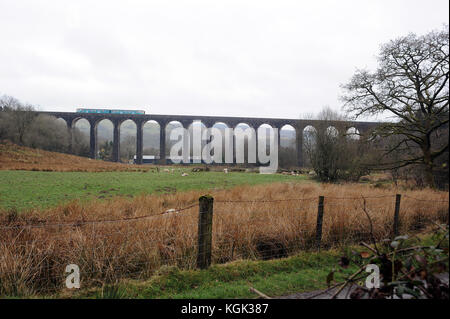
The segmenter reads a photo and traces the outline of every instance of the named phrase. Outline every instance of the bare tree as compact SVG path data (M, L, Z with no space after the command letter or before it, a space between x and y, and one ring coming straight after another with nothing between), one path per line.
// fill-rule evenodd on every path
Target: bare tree
M368 153L368 147L371 145L362 140L362 136L358 139L351 138L347 133L344 116L326 106L318 115L317 119L322 120L314 129L307 132L304 142L304 147L310 163L318 177L321 181L332 182L339 180L349 180L356 181L363 175L369 173L365 164Z
M384 159L378 167L386 169L393 169L416 164L422 165L425 169L425 181L430 186L434 186L433 177L433 170L436 166L435 160L448 151L448 137L444 140L435 137L448 126L449 118L449 36L448 25L442 31L434 31L422 36L412 34L393 40L382 46L378 59L379 65L376 71L372 73L366 70L358 70L347 84L343 86L345 93L342 98L348 112L356 118L371 115L390 115L393 121L381 125L374 131L374 136L387 137L395 136L396 143L385 143ZM402 156L393 161L390 155L394 152L401 152Z
M21 145L52 151L63 152L68 152L70 135L67 126L64 122L58 120L54 117L36 113L34 107L28 104L24 104L15 98L7 95L0 97L0 138L4 138Z
M58 121L55 117L46 115L37 115L29 125L27 128L23 138L25 145L34 148L44 149L45 150L59 152L67 152L69 144L69 132L65 123Z
M72 131L72 153L76 155L88 157L90 153L89 139L89 135L84 132L78 128L73 126Z
M19 106L21 105L20 101L12 96L4 95L0 97L0 111L4 111L13 110Z
M2 111L1 118L2 125L5 136L10 139L14 142L19 144L24 145L24 137L28 128L34 119L36 115L32 106L28 104L23 104L18 100L10 96L2 96L0 99L0 107Z

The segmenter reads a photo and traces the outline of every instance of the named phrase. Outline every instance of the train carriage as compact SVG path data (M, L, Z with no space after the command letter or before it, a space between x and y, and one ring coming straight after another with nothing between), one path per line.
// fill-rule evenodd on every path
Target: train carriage
M106 109L91 109L83 108L79 108L75 111L78 113L82 113L107 114L127 114L140 115L144 115L146 111L140 110L126 110Z

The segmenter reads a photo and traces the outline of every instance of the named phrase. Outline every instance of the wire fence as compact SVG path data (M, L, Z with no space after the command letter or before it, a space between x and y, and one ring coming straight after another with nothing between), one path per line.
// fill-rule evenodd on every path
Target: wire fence
M394 194L381 196L341 197L306 197L279 199L239 200L215 200L211 197L203 196L195 203L179 208L165 210L144 215L112 219L85 219L55 222L45 220L7 221L0 226L0 294L10 294L19 291L23 293L41 293L61 289L67 276L65 269L68 264L76 264L80 267L82 284L104 283L113 282L123 278L139 279L146 278L162 269L173 266L185 269L206 268L215 263L224 263L241 259L260 259L264 260L287 257L306 250L318 250L339 245L346 245L371 240L372 235L377 241L412 232L416 232L437 224L448 224L449 200L438 200ZM371 233L367 216L371 218L374 227Z

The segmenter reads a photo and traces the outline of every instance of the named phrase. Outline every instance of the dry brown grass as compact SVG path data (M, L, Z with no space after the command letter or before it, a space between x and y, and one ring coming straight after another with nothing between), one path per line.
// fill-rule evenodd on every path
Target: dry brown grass
M58 171L63 172L67 171L90 172L125 171L144 171L149 170L136 165L124 164L91 159L67 154L46 151L17 145L7 141L0 141L0 170L21 170L44 171Z
M169 209L185 207L196 203L202 192L196 191L159 196L155 195L141 196L133 199L117 198L104 202L93 202L85 204L75 202L47 210L35 210L19 215L4 211L0 216L0 265L0 294L11 295L35 294L42 290L62 289L65 278L64 268L67 264L76 263L80 268L83 287L99 282L114 281L120 278L145 278L163 265L175 265L185 268L195 268L197 245L197 228L198 206L176 213L158 214ZM312 248L314 243L317 211L317 196L325 195L325 209L323 231L323 246L330 246L368 239L368 222L362 210L361 196L367 197L367 209L373 220L375 238L380 239L391 236L395 196L398 191L403 194L401 206L401 233L420 230L433 220L448 224L448 193L430 190L410 191L399 191L395 189L379 189L364 185L330 185L284 183L258 186L242 186L227 190L214 191L213 262L219 263L246 258L261 258L282 257L306 249ZM113 220L127 219L150 216L145 218L118 222ZM295 198L305 200L276 201ZM226 201L252 201L256 202L228 202ZM109 221L101 223L93 222L98 220ZM22 227L31 224L35 227Z

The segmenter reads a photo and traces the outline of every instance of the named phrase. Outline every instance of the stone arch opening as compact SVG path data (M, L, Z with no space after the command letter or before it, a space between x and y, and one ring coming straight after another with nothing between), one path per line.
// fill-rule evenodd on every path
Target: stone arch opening
M243 163L256 162L256 131L253 127L246 123L238 123L234 129L234 155L235 163Z
M352 140L359 140L360 138L360 133L358 129L354 127L351 127L347 129L346 134L347 139Z
M119 161L126 163L132 163L135 159L137 148L137 126L135 122L131 119L127 119L119 124Z
M202 151L204 147L210 140L203 139L203 135L207 128L205 124L201 120L196 120L191 123L188 127L190 148L190 154L191 162L196 163L202 163Z
M57 118L53 116L51 117L54 118L57 124L60 126L64 125L67 129L68 126L68 123L67 122L64 118L60 117L57 117Z
M297 159L297 146L296 129L292 126L288 124L283 125L279 131L279 166L283 168L295 167L298 164Z
M267 155L270 151L270 140L271 132L273 129L272 125L271 125L267 123L262 123L264 124L259 125L256 131L257 132L256 137L257 153L258 151L259 146L258 142L262 143L263 136L267 137L266 138L265 144L266 146L266 153Z
M170 151L171 147L178 141L171 141L170 139L170 135L173 129L178 128L182 128L184 127L182 123L178 121L174 120L167 123L164 128L161 128L161 130L164 130L165 136L164 140L160 139L160 142L163 142L164 144L162 147L160 144L160 154L161 158L168 158L170 161ZM181 156L180 152L177 156Z
M339 136L339 132L337 128L334 126L329 126L328 128L327 126L326 133L327 135L333 138L337 138Z
M90 157L90 123L87 119L83 118L77 118L72 121L72 153L76 155L81 156Z
M212 127L214 127L222 130L223 129L227 128L231 128L231 127L228 123L220 121L218 121L214 123Z
M144 164L147 160L150 162L159 159L160 155L161 148L160 141L160 136L161 126L157 121L151 120L143 123L143 156Z
M296 129L292 126L288 124L285 125L280 128L280 145L278 146L291 149L296 149Z
M95 158L108 161L113 161L113 140L114 138L113 133L114 129L114 125L112 121L108 119L102 119L96 123L95 127L96 141Z
M70 130L67 122L65 118L51 116L50 119L51 123L49 123L50 127L47 129L51 130L49 132L50 138L44 139L49 141L50 145L49 149L52 150L69 153L72 152L71 147L72 141L71 130Z
M303 129L302 154L301 153L303 166L307 167L311 167L311 163L309 155L310 152L314 150L316 144L317 138L317 130L314 126L310 125L308 125Z
M217 129L221 132L222 138L221 142L222 148L222 152L221 150L222 156L221 155L222 160L221 163L233 163L233 157L234 151L233 138L232 131L230 131L231 128L227 123L219 121L213 124L211 128L213 128ZM215 156L215 150L214 148L211 152L211 156Z

